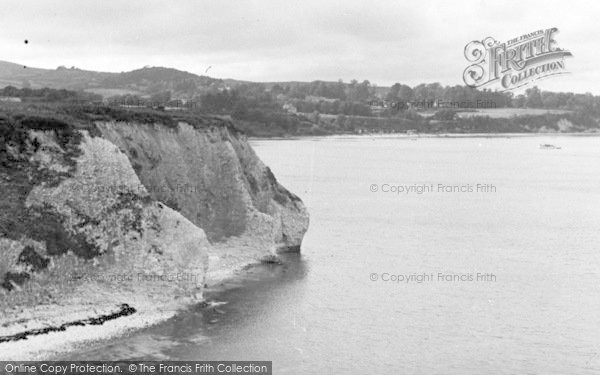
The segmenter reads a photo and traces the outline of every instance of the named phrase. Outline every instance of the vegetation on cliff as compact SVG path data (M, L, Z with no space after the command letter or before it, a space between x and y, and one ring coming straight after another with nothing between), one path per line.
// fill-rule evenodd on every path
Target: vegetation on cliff
M0 237L18 241L25 237L45 243L46 256L38 255L31 246L26 246L18 257L18 262L24 270L17 272L0 269L0 287L10 291L17 285L22 284L30 278L30 271L39 271L48 265L48 256L60 255L70 251L86 260L100 255L101 250L83 235L66 229L66 217L50 207L42 206L28 207L25 203L34 186L56 186L66 179L72 178L76 167L76 160L81 153L82 129L94 136L101 135L94 121L115 121L157 124L175 128L180 120L197 127L223 126L235 130L229 122L213 117L184 113L175 116L150 109L126 109L93 105L36 103L11 103L0 108L0 190L3 194L0 204ZM150 201L145 201L138 204L138 200L151 198L120 192L117 201L111 209L115 211L127 208L133 209L132 229L141 231L141 207ZM46 168L35 156L42 146L60 168ZM51 134L57 145L46 144L34 135L36 131ZM79 225L84 226L97 219L88 217Z
M231 245L245 263L268 256L276 249L298 249L308 223L306 211L299 198L280 185L271 172L256 156L230 120L193 112L170 113L149 108L125 108L75 103L20 102L0 104L0 186L4 194L0 202L0 248L4 253L0 259L0 294L13 291L53 265L53 259L69 254L85 261L99 258L115 246L129 252L133 246L126 241L165 235L158 224L160 202L177 211L211 240L223 242L219 251L226 251ZM153 243L140 244L149 248L148 253L164 254L165 250ZM170 186L170 190L156 191L158 185ZM231 237L237 243L226 245Z
M47 241L47 249L49 254L59 253L65 249L75 249L84 256L89 256L93 250L87 242L80 237L71 235L62 228L60 214L43 209L26 207L25 202L32 188L39 183L55 185L71 175L79 152L78 145L82 137L64 122L51 118L17 115L0 115L0 190L4 194L0 204L0 236L16 240L26 237L34 239ZM37 138L30 136L30 130L52 131L61 149L60 157L64 166L68 166L65 171L55 171L43 168L33 158L34 153L42 146ZM48 263L47 259L41 256L28 245L18 257L18 263L37 271L46 267ZM7 272L0 285L5 289L12 290L14 284L21 284L30 277L26 271L19 272Z

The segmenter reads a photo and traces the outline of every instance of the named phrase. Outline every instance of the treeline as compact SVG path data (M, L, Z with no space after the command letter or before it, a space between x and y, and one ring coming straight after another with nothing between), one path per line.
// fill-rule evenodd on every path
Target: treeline
M582 111L600 117L600 96L595 96L589 93L583 94L578 94L570 92L559 92L541 91L537 86L527 89L524 94L516 95L511 92L502 92L485 89L481 90L465 86L443 86L438 83L422 84L412 87L405 84L397 83L387 90L371 85L369 81L358 82L354 80L349 83L316 81L308 83L293 83L285 85L274 85L270 90L275 94L283 94L297 107L298 111L307 113L315 111L322 113L335 114L358 115L367 116L370 112L365 105L369 103L386 100L394 105L376 114L393 116L409 108L411 103L433 102L434 101L443 102L453 108L539 108L573 110Z
M600 127L597 121L588 114L580 112L568 112L570 113L556 114L548 113L540 115L524 115L505 118L492 118L485 116L472 116L464 118L459 118L449 121L421 121L417 130L429 133L524 133L551 132L571 132L598 131Z
M360 84L357 80L353 80L349 83L345 83L341 80L334 82L315 81L308 83L295 83L284 85L277 84L271 89L276 92L285 94L292 98L300 99L304 99L309 96L321 97L331 99L336 99L344 101L357 101L355 102L367 101L373 94L374 87L367 79Z
M74 102L97 103L101 103L103 98L99 95L87 92L62 89L57 89L43 88L39 89L23 88L20 89L12 86L7 86L0 90L0 97L18 98L24 101L55 102Z
M435 116L431 117L424 117L408 110L405 115L396 117L350 117L342 115L336 116L322 116L316 119L322 129L332 134L345 133L405 133L409 131L428 134L449 133L526 133L549 132L575 132L596 131L600 130L600 125L589 115L579 112L572 112L560 114L526 115L506 118L491 118L486 116L455 117L451 119L441 119Z
M342 80L335 82L314 81L309 83L276 84L270 90L277 94L283 94L292 99L306 100L313 102L318 98L336 100L343 102L358 102L364 104L374 101L386 100L390 102L407 104L416 101L446 101L466 103L489 102L494 102L496 107L511 107L513 97L511 93L504 93L488 90L479 90L465 86L443 86L438 83L422 84L413 87L403 84L397 83L388 89L380 88L366 80L360 83L355 80L345 84ZM399 105L400 110L408 108L408 105Z
M561 109L581 111L596 116L600 116L600 96L595 96L590 93L582 94L577 94L570 92L558 92L542 91L536 86L526 90L526 94L517 96L512 100L513 107L520 108L536 108Z
M385 98L386 100L398 103L405 103L429 101L437 101L451 103L457 103L452 106L459 106L462 108L477 108L480 103L493 103L493 108L511 107L513 97L512 93L506 93L488 90L480 90L466 86L443 86L438 83L426 84L420 84L412 88L410 86L396 83L390 89Z

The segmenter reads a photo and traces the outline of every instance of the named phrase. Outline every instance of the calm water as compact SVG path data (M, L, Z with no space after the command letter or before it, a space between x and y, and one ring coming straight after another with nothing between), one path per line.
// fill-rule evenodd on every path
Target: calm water
M123 359L273 360L276 374L484 374L600 374L600 137L424 138L417 140L365 137L254 141L256 151L283 184L302 197L311 212L311 226L304 242L302 256L287 256L285 266L263 266L250 270L243 280L207 292L210 300L229 302L216 308L191 310L162 325L111 342L93 351L79 354L80 358ZM395 194L385 185L434 185L434 191ZM473 192L437 192L438 184L472 186ZM539 143L552 143L563 147L559 150L539 150ZM488 193L475 191L477 183L494 185ZM393 275L407 275L408 281L392 282Z

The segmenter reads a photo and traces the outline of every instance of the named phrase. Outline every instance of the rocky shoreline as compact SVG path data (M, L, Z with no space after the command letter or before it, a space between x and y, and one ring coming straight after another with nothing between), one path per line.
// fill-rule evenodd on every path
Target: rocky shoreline
M206 301L187 298L179 299L177 303L170 301L164 305L159 305L145 298L139 298L131 304L138 307L134 308L128 304L109 306L86 311L87 315L74 311L73 306L52 307L52 315L61 318L56 320L44 318L45 307L21 311L22 321L3 327L3 333L12 332L0 339L0 360L53 360L59 358L68 358L69 353L96 346L108 340L131 334L141 329L163 323L191 307L206 305ZM238 263L229 263L230 269L214 270L210 278L205 279L205 287L212 288L228 281L234 281L250 267L262 263L252 260L249 264L247 259L239 259ZM32 326L45 328L27 329Z

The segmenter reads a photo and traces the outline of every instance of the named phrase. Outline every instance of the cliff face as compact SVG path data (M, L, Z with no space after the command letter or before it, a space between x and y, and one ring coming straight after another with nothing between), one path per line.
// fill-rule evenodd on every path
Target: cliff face
M210 252L209 272L219 274L237 263L242 264L272 256L279 251L299 251L302 238L308 226L308 215L300 199L279 184L269 169L258 158L243 136L226 126L213 126L199 130L188 124L180 122L173 128L148 124L118 122L97 122L97 126L105 137L127 154L140 179L153 198L178 211L189 220L204 230L214 246Z
M67 333L109 321L120 329L139 326L172 315L177 308L201 300L203 284L218 280L249 263L272 258L279 251L298 251L308 224L308 216L302 202L278 183L271 172L256 156L244 138L228 124L214 120L210 126L191 125L184 122L169 124L115 121L103 119L81 131L62 121L14 119L4 118L0 126L3 143L0 153L0 281L0 358L4 350L31 350L34 339L46 335L63 335L57 341L78 340ZM108 332L110 323L105 323L102 330Z

